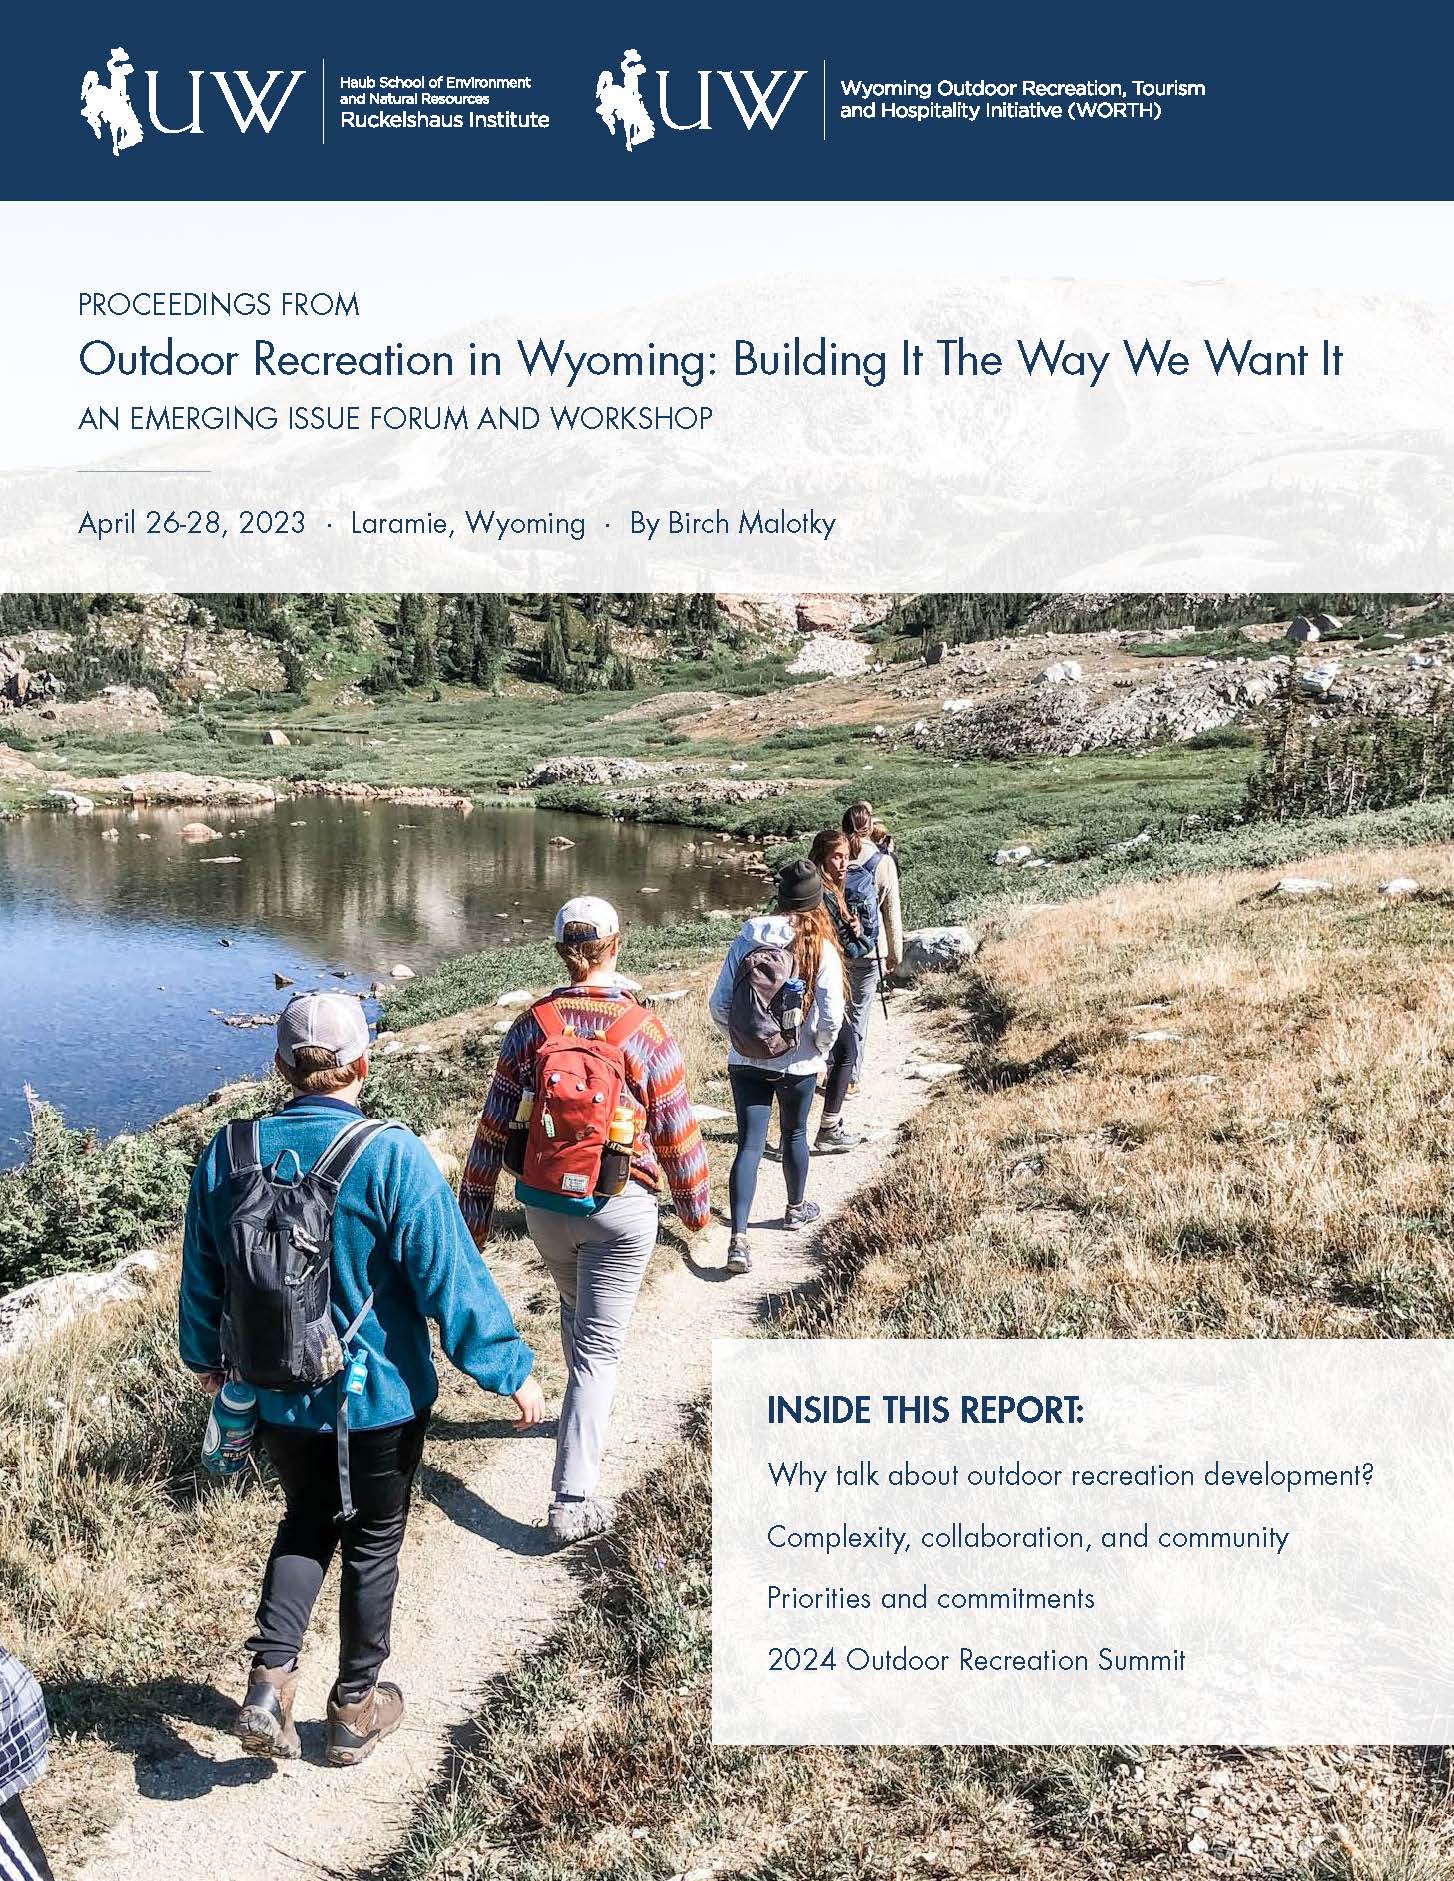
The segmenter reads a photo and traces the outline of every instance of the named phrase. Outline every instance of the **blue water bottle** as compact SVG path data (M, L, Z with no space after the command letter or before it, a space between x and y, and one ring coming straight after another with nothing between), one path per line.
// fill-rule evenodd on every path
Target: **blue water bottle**
M234 1477L245 1468L251 1455L258 1418L257 1396L253 1388L244 1382L229 1380L215 1396L209 1417L201 1457L203 1467L210 1473L222 1478Z
M802 1025L804 1014L803 1005L806 989L804 981L797 977L791 977L783 983L781 999L781 1029L784 1037L792 1043L796 1043Z

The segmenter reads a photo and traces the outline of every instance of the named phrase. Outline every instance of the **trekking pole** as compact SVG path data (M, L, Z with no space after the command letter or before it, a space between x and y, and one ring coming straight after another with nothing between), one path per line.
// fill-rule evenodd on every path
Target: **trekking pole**
M889 1009L885 979L885 961L883 956L879 951L876 942L876 959L879 969L879 986L882 1009L887 1023L889 1016Z

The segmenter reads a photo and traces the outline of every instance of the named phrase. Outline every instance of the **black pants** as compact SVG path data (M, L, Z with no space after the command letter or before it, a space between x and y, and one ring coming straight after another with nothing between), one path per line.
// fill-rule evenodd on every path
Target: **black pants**
M284 1489L286 1506L265 1573L254 1636L247 1642L256 1664L274 1668L289 1665L300 1652L309 1620L336 1548L341 1551L339 1695L353 1702L370 1690L390 1650L390 1628L413 1480L421 1458L429 1415L427 1410L401 1426L352 1432L349 1441L351 1486L356 1515L345 1525L339 1523L340 1503L335 1435L262 1424L259 1436Z
M0 1876L5 1881L53 1881L53 1873L35 1835L20 1797L16 1796L0 1806Z

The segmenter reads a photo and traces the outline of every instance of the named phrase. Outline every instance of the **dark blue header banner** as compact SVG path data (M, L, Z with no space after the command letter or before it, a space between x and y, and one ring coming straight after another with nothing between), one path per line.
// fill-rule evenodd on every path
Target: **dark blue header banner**
M1359 17L1320 5L1224 2L1199 6L848 9L838 6L504 10L433 6L29 6L11 15L3 144L12 197L30 200L1429 200L1450 196L1451 148L1443 91L1453 37L1446 8L1394 4Z

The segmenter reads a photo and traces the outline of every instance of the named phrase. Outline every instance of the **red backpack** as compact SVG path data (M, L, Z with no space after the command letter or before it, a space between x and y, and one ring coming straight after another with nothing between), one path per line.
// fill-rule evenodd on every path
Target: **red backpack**
M645 1119L626 1083L623 1047L645 1021L645 1009L631 1002L604 1032L591 1037L573 1031L554 1000L546 998L532 1009L544 1037L534 1056L534 1095L520 1176L525 1185L544 1193L584 1199L597 1194L613 1116L622 1102L632 1110L637 1129Z

